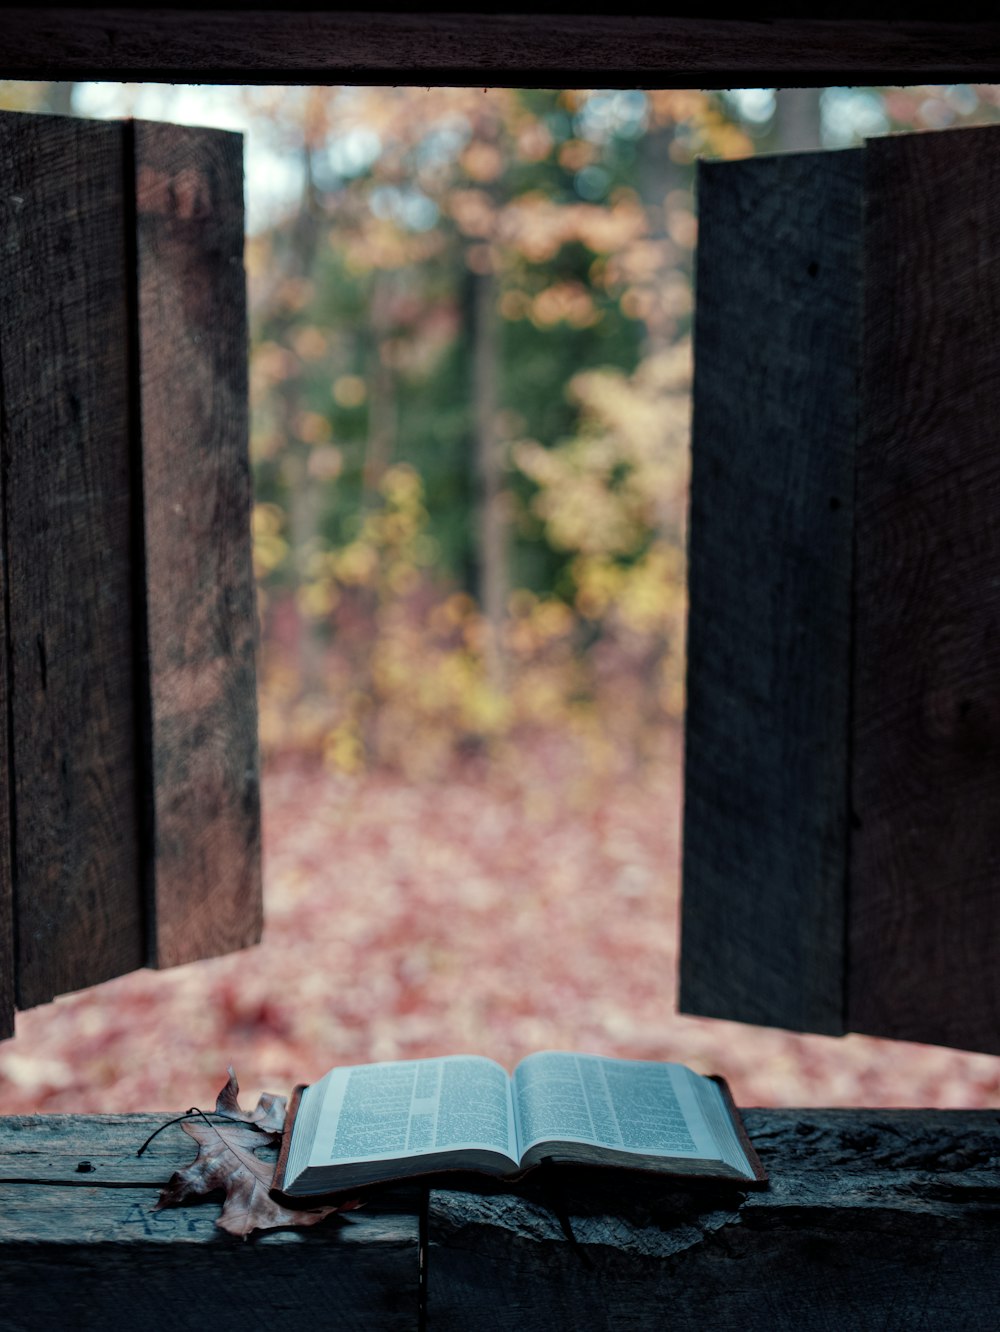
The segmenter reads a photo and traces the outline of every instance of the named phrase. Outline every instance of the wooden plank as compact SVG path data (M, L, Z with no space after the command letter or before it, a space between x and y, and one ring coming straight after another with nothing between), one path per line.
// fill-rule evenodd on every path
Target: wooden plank
M145 1326L165 1329L258 1326L262 1308L276 1324L312 1318L321 1327L414 1329L418 1298L418 1190L394 1190L347 1217L311 1229L265 1233L246 1243L232 1242L214 1226L220 1207L213 1202L154 1212L159 1189L174 1171L193 1160L195 1144L177 1125L164 1130L140 1159L135 1149L171 1115L13 1117L0 1122L0 1325L6 1330L74 1327Z
M582 1176L559 1187L559 1197L537 1187L491 1195L438 1191L431 1193L428 1223L428 1328L433 1331L516 1327L547 1332L628 1328L700 1332L709 1327L824 1332L847 1327L862 1332L947 1331L993 1325L1000 1288L997 1243L1000 1232L1000 1192L993 1167L1000 1145L996 1114L879 1110L745 1110L747 1129L772 1178L765 1192L636 1180L623 1191L620 1177ZM576 1242L569 1241L556 1215L562 1209Z
M174 1171L194 1157L196 1143L175 1124L156 1136L141 1157L136 1154L149 1135L175 1117L177 1110L160 1114L100 1115L29 1115L0 1117L0 1181L23 1179L39 1184L130 1185L160 1189Z
M861 151L783 156L701 167L689 558L689 613L680 1007L686 1012L827 1033L843 1032L843 959L854 439L860 298Z
M207 9L192 5L177 10L131 5L21 6L0 10L0 76L14 78L262 81L315 83L370 82L479 85L488 81L522 85L694 87L763 84L990 82L1000 74L1000 23L897 18L815 18L811 9L762 20L666 16L649 6L630 9L627 15L535 11L509 14L435 11L430 13L342 11L314 0L289 9L222 2Z
M1000 300L1000 130L986 128L875 140L866 149L866 266L863 436L859 441L852 860L850 907L849 1025L859 1031L1000 1053L1000 691L1000 383L995 366Z
M992 1326L1000 1284L995 1256L1000 1223L1000 1190L994 1173L1000 1142L996 1112L875 1110L747 1110L744 1121L772 1180L763 1193L634 1178L623 1191L620 1174L561 1174L558 1197L527 1180L518 1189L486 1194L434 1190L429 1204L427 1257L429 1329L526 1329L701 1328L934 1330ZM263 1308L272 1320L315 1319L321 1327L411 1329L417 1324L419 1229L415 1190L397 1190L339 1223L233 1243L214 1228L219 1206L211 1201L161 1213L151 1211L160 1179L189 1159L191 1143L175 1125L137 1162L132 1153L161 1117L137 1116L40 1116L0 1120L0 1296L4 1329L132 1324L171 1328L256 1326ZM566 1215L576 1243L569 1242L556 1211Z
M141 368L142 465L149 684L149 738L152 754L151 962L165 966L230 951L259 941L261 926L260 837L255 665L256 602L251 565L246 306L243 249L242 137L235 134L139 122L134 125L138 277L138 339Z
M10 717L10 676L12 672L10 646L11 611L7 588L7 570L8 560L6 534L5 471L7 452L3 394L2 351L0 347L0 1040L13 1034L15 1001L12 832L9 745Z
M177 1110L163 1112L91 1115L47 1114L0 1117L0 1182L9 1184L17 1180L36 1185L59 1185L162 1188L174 1171L190 1163L198 1147L175 1121ZM364 1215L394 1215L418 1210L422 1190L418 1184L389 1187L366 1196ZM257 1150L261 1160L277 1161L277 1149L265 1146ZM8 1237L20 1234L14 1217L0 1218L0 1227L9 1225ZM139 1157L136 1152L153 1134L157 1134ZM219 1213L208 1208L213 1220Z
M558 1196L527 1179L518 1189L485 1194L433 1191L428 1216L428 1329L565 1329L746 1327L750 1329L944 1329L991 1326L1000 1289L996 1247L1000 1223L1000 1191L994 1174L1000 1138L995 1112L875 1110L747 1110L744 1121L772 1180L763 1193L634 1178L624 1191L618 1174L560 1172ZM116 1325L123 1320L168 1328L257 1325L261 1310L340 1328L413 1328L417 1322L419 1232L416 1191L399 1190L339 1223L232 1243L216 1231L217 1202L152 1212L160 1179L189 1159L191 1143L175 1125L137 1162L132 1153L161 1117L136 1116L40 1116L0 1120L0 1297L5 1329ZM576 1243L569 1242L556 1211L566 1215Z
M0 175L4 182L0 311L8 596L11 612L9 669L13 787L18 1006L27 1007L133 969L144 961L143 910L138 886L131 618L131 556L125 252L122 219L122 135L120 126L10 114L0 116Z
M50 1188L0 1185L0 1207L16 1209L15 1233L0 1242L0 1324L6 1332L37 1332L41 1329L98 1329L121 1326L154 1328L165 1331L297 1326L302 1321L338 1331L412 1332L417 1325L418 1281L418 1223L415 1216L383 1217L356 1215L306 1230L272 1232L244 1243L224 1237L214 1226L214 1205L154 1213L156 1192L148 1189Z

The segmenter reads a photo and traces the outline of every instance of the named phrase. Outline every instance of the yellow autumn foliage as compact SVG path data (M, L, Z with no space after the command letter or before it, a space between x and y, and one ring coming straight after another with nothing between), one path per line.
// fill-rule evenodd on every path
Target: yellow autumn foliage
M280 690L265 690L265 709L286 712L284 739L313 749L325 764L348 776L371 763L386 763L427 776L469 743L516 759L517 737L527 728L561 726L578 736L591 764L605 763L617 731L637 735L656 717L679 717L683 706L684 542L690 353L683 343L644 361L632 376L607 370L579 374L569 386L581 413L578 435L550 446L524 439L513 448L513 462L535 486L530 506L552 546L568 552L571 584L561 596L513 589L499 638L469 594L436 584L422 478L406 463L387 467L354 539L336 549L317 544L299 556L298 613L331 628L329 675L324 703L308 705ZM254 524L258 568L274 568L284 541L281 511L259 505ZM599 737L602 691L609 690L615 716L611 739ZM265 719L261 734L268 745L281 729Z

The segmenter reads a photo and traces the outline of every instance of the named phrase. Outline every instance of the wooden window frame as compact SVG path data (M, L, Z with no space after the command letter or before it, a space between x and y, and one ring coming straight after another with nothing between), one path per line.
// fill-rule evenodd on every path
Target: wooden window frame
M66 1253L74 1254L72 1301L95 1316L177 1305L192 1290L204 1308L230 1324L242 1309L255 1314L277 1286L294 1290L303 1311L329 1312L329 1289L337 1288L340 1311L388 1327L459 1326L512 1306L561 1327L612 1317L644 1327L663 1323L788 1327L819 1321L901 1325L934 1312L943 1327L968 1326L996 1306L997 1286L989 1220L997 1189L987 1163L996 1155L995 1112L749 1111L747 1122L777 1184L772 1194L695 1196L685 1189L647 1199L636 1189L609 1202L610 1224L590 1188L559 1226L534 1203L506 1193L492 1199L436 1189L403 1206L362 1210L345 1245L314 1228L290 1244L236 1246L237 1281L204 1283L205 1263L220 1259L211 1209L146 1215L151 1192L177 1160L177 1128L136 1163L134 1145L160 1121L51 1118L30 1124L52 1142L25 1167L23 1120L10 1121L7 1174L30 1176L9 1181L3 1289L37 1318L66 1312ZM571 16L308 13L309 0L298 0L296 13L230 5L186 14L171 12L73 6L0 10L0 77L210 82L488 84L567 86L771 86L1000 80L1000 23L785 18L767 21ZM305 1257L321 1259L328 1278L321 1287L306 1280ZM81 1221L65 1201L73 1193L87 1205ZM144 1262L143 1282L133 1279L138 1259ZM61 1189L67 1178L88 1188Z
M492 14L446 9L430 13L340 10L301 0L294 11L218 0L211 10L181 3L169 10L127 5L111 9L92 4L52 6L0 9L0 77L16 79L284 83L406 83L440 85L712 87L765 85L778 87L1000 80L1000 22L843 17L791 15L754 20L675 17L632 11L627 15Z
M405 83L449 85L710 87L995 81L1000 75L1000 21L855 17L862 7L842 6L833 10L748 19L673 17L639 6L624 14L484 13L439 6L431 13L350 10L299 0L294 9L219 0L210 8L181 0L169 9L147 8L134 2L112 8L97 4L41 5L0 10L0 77L15 79L85 79L252 83Z

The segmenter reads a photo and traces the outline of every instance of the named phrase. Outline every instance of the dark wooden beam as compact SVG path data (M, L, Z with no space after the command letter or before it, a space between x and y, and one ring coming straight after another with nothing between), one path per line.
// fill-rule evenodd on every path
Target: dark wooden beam
M217 1201L154 1212L158 1191L173 1171L191 1162L195 1146L177 1125L165 1131L138 1160L136 1148L167 1116L37 1116L0 1119L0 1323L11 1332L35 1332L40 1328L127 1326L183 1328L257 1326L263 1309L275 1324L310 1323L323 1327L393 1329L577 1332L579 1328L691 1332L713 1327L808 1332L994 1327L1000 1291L1000 1197L994 1164L1000 1152L995 1111L744 1110L745 1125L772 1179L768 1190L752 1191L594 1172L543 1184L529 1176L516 1191L431 1191L424 1239L420 1235L421 1188L387 1190L357 1211L303 1231L273 1232L246 1243L227 1239L216 1227ZM426 1324L419 1324L420 1268L427 1286Z
M8 78L321 83L505 84L531 86L691 86L802 85L987 81L1000 77L1000 22L810 17L738 19L675 17L633 9L625 13L478 13L440 8L432 13L342 10L300 4L292 8L222 4L209 8L71 5L15 7L0 10L0 76Z
M575 1332L579 1329L627 1328L636 1332L701 1332L709 1328L770 1332L884 1332L918 1328L947 1332L995 1326L1000 1277L996 1256L1000 1225L1000 1192L992 1163L1000 1146L996 1112L899 1111L879 1110L745 1110L745 1125L772 1180L768 1191L746 1193L726 1187L665 1186L664 1181L597 1176L544 1189L524 1183L518 1193L481 1194L432 1191L428 1219L428 1327L438 1332L501 1332L514 1326L526 1332Z
M176 1124L157 1137L140 1159L135 1151L170 1116L166 1114L77 1117L51 1115L0 1119L0 1325L8 1332L71 1328L235 1329L268 1323L276 1327L369 1328L387 1332L411 1332L418 1325L418 1210L413 1189L371 1202L364 1209L305 1230L268 1232L245 1243L225 1235L215 1225L220 1209L212 1204L154 1211L160 1189L174 1171L191 1163L197 1147Z

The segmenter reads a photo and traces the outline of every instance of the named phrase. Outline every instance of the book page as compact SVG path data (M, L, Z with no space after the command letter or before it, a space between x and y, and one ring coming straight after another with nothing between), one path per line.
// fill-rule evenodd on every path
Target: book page
M472 1149L502 1153L517 1162L516 1145L509 1079L504 1069L493 1061L479 1056L451 1056L434 1059L383 1063L334 1069L316 1088L326 1084L308 1165L321 1166L336 1162L392 1160L405 1156Z
M578 1142L643 1155L711 1158L720 1156L719 1144L711 1132L691 1084L689 1071L680 1065L623 1060L558 1052L544 1052L524 1058L513 1074L514 1108L521 1154L536 1143L551 1140Z

